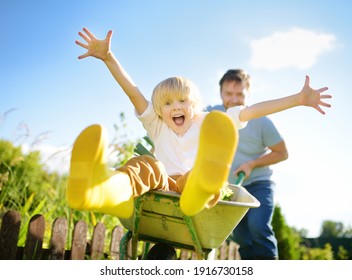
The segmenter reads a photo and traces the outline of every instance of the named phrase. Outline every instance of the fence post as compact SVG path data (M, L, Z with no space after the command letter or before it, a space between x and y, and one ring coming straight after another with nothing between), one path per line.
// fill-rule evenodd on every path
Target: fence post
M43 216L39 214L33 216L30 220L27 233L26 242L24 250L24 254L23 258L29 260L38 260L41 258L42 252L42 246L45 228L45 221Z
M20 230L21 218L20 214L16 211L9 211L3 216L2 220L0 232L0 260L15 260L17 251L17 244Z
M49 250L49 255L48 259L53 260L63 260L65 255L65 247L67 236L67 232L68 228L66 219L64 218L58 218L54 221L52 229L52 233Z
M87 235L87 225L84 221L80 220L76 224L74 228L72 241L71 250L71 254L70 259L73 260L84 260L85 258L87 243L86 237Z
M94 228L92 240L91 249L91 258L94 260L98 260L102 258L104 253L105 235L105 227L102 223L98 223Z
M113 229L111 237L110 250L111 256L114 260L118 260L120 257L120 250L119 245L120 247L120 242L124 234L124 230L123 227L119 226L117 226Z

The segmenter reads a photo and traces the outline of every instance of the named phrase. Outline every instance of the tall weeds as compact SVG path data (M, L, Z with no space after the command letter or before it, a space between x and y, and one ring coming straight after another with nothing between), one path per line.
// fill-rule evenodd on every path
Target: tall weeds
M22 122L16 129L15 139L11 141L0 139L0 220L7 210L15 210L19 212L22 218L18 246L24 246L29 222L32 217L37 214L41 214L44 216L46 223L45 239L43 244L44 248L48 246L51 231L51 227L55 219L59 217L67 218L69 228L69 232L72 233L75 223L79 220L84 220L88 226L88 234L92 234L94 226L101 221L106 227L106 235L109 236L113 228L120 223L118 218L102 214L89 211L80 211L74 210L68 207L66 199L66 190L67 174L60 174L55 171L48 171L46 164L42 162L42 157L40 151L40 146L48 137L48 132L41 133L38 137L33 137L28 126ZM120 125L114 125L114 134L109 146L110 157L111 165L117 167L124 164L134 153L135 142L128 139L127 127L125 121L124 114L120 113ZM9 114L16 110L12 108L0 116L0 131L1 129L1 124L5 121ZM68 234L67 248L70 248L72 234ZM24 153L22 147L26 145L30 148ZM60 156L58 153L52 156ZM69 153L70 148L67 149Z

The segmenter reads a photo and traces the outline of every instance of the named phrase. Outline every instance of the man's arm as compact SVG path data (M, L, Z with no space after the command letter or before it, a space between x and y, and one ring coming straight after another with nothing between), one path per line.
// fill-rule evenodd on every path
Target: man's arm
M269 153L264 155L264 156L258 158L250 161L248 161L239 166L235 172L233 173L237 174L241 171L245 172L247 179L251 173L253 169L260 167L269 166L278 163L287 159L288 157L288 152L284 140L277 144L269 147L270 151Z

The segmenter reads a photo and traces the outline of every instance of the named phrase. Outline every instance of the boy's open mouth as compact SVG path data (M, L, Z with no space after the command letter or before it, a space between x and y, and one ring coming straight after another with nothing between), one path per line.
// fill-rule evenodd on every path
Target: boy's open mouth
M181 116L175 116L174 115L173 120L176 125L183 125L183 124L185 120L185 119L184 115L179 115Z

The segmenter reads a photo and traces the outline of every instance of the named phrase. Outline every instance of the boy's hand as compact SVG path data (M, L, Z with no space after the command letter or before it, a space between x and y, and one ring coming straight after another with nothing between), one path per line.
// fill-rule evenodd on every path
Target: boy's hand
M78 59L82 59L88 57L88 56L92 56L105 61L106 57L110 54L110 43L112 35L112 31L110 30L107 34L105 39L104 40L100 40L95 37L87 28L83 28L83 30L86 34L82 33L81 30L78 34L88 43L86 44L81 42L77 40L74 42L78 45L88 50L85 54L79 56Z
M331 105L321 100L326 99L333 97L330 95L320 94L324 92L329 89L326 87L321 88L317 90L312 89L309 84L310 84L310 80L309 76L306 76L305 82L304 86L299 94L300 98L301 105L313 107L321 113L324 114L326 113L322 110L321 106L327 107L331 107Z

